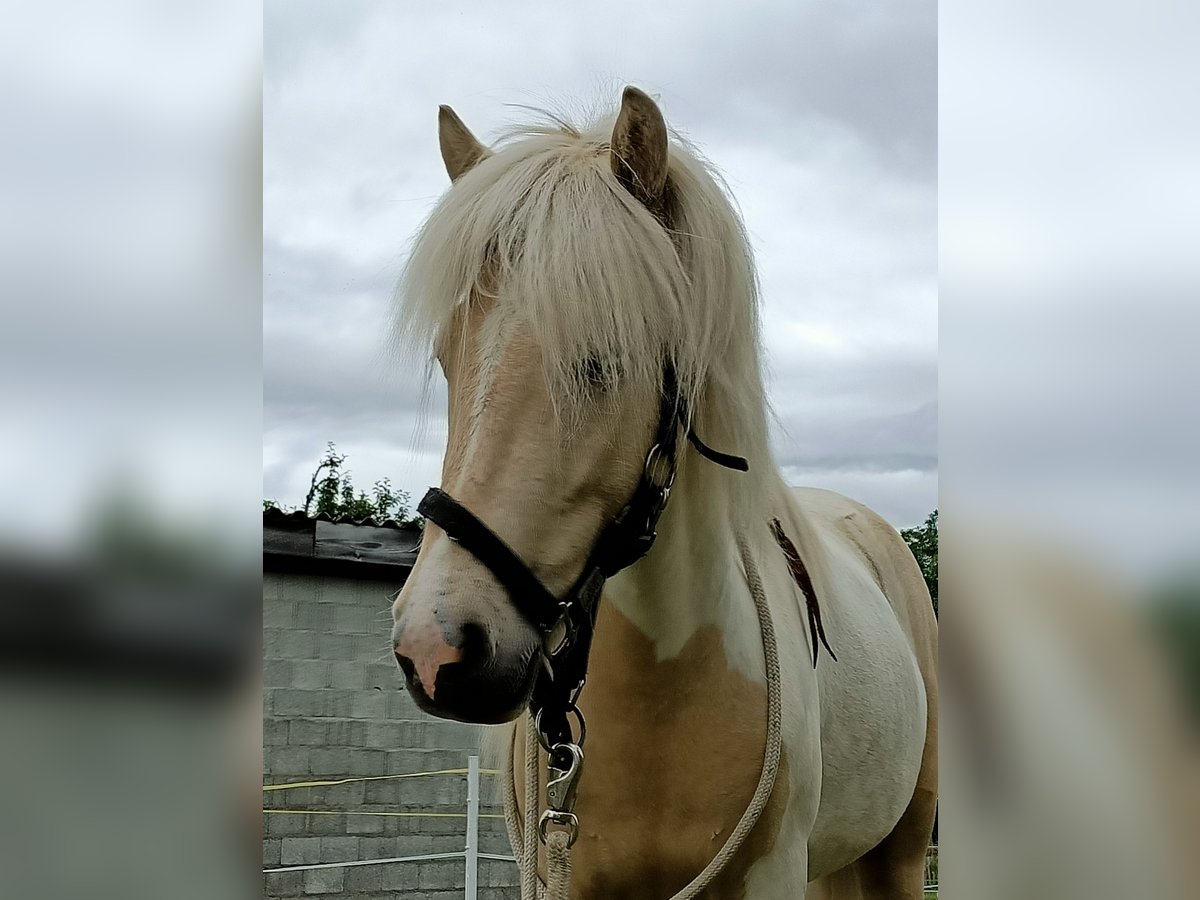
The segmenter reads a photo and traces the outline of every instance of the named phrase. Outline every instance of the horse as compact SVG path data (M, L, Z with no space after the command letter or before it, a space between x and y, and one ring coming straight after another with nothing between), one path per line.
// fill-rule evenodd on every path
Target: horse
M397 339L426 350L431 376L439 364L448 386L448 440L440 485L421 504L427 519L418 557L393 606L392 645L414 701L432 715L488 725L505 751L504 776L517 799L554 796L557 785L529 781L521 762L531 751L530 707L548 708L565 678L571 721L558 738L582 744L586 720L586 763L561 813L578 821L571 863L571 897L664 899L688 884L717 854L755 795L775 714L780 753L753 828L699 896L727 898L920 898L937 796L936 624L930 597L914 558L895 529L870 509L828 490L789 488L771 456L760 343L758 283L747 235L726 183L696 148L668 127L655 100L628 86L615 113L580 127L555 117L513 130L488 147L446 105L439 109L439 146L451 184L416 235L397 288ZM556 657L565 623L587 635L578 685L565 674L579 664ZM548 860L542 848L536 861L543 880ZM540 602L564 608L558 620Z

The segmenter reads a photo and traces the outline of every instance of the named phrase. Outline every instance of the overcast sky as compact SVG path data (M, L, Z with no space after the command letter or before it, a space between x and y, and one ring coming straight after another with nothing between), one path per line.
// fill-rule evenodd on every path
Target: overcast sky
M389 355L383 344L391 293L411 237L447 184L436 140L436 106L449 102L483 140L528 115L513 105L586 107L616 103L623 84L634 83L656 96L670 125L688 135L723 170L741 206L761 271L770 395L778 417L773 446L790 481L840 490L876 508L898 527L918 523L937 503L937 104L936 3L923 0L805 4L606 3L587 8L557 4L429 4L271 0L265 7L264 130L264 497L298 505L325 443L335 441L362 487L385 475L416 498L438 480L446 427L441 385L422 416L422 372Z

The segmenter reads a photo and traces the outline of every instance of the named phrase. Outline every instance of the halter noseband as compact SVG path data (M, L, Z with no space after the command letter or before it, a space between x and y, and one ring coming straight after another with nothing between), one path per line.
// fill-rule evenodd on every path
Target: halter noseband
M461 503L439 488L431 487L418 506L418 512L485 565L506 589L515 608L542 635L547 666L538 676L529 705L545 748L572 742L570 715L583 719L575 704L586 677L588 657L604 581L646 556L656 539L656 527L668 501L677 471L678 434L684 427L689 441L709 460L735 470L748 471L745 458L717 452L704 444L690 427L688 414L679 393L673 367L665 365L656 440L648 453L640 480L626 506L603 528L577 580L561 599L555 596L520 557L501 538Z

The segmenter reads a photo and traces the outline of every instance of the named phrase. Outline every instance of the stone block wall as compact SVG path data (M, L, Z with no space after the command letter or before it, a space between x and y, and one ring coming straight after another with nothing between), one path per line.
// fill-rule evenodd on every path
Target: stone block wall
M264 806L293 812L263 814L263 868L454 852L464 847L466 795L466 775L382 779L377 777L466 767L468 756L478 751L479 727L427 717L412 704L390 650L390 601L399 585L377 580L265 571L264 576L264 783L371 778L339 785L264 792ZM325 895L367 900L404 897L416 900L448 900L464 896L464 863L458 859L321 869L264 875L264 898L292 898ZM512 855L491 777L483 776L480 852ZM479 861L480 900L507 900L518 897L516 865L510 861Z

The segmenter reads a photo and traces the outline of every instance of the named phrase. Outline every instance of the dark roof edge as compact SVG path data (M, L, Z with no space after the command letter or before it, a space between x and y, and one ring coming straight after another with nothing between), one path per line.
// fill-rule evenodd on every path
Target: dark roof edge
M377 519L370 517L355 519L344 515L335 517L325 513L310 517L303 510L285 511L277 507L267 507L263 513L264 529L268 526L291 529L317 522L323 522L381 528L389 528L404 531L420 531L420 527L416 524L391 518Z
M311 518L301 513L287 513L268 509L264 514L263 537L263 566L267 571L313 571L357 577L403 578L414 564L420 547L421 529L414 525L402 525L392 520L381 523L366 520L356 521L326 517Z

